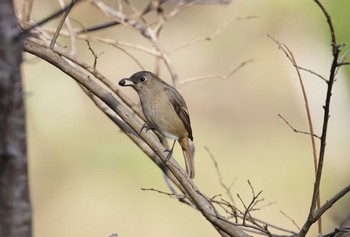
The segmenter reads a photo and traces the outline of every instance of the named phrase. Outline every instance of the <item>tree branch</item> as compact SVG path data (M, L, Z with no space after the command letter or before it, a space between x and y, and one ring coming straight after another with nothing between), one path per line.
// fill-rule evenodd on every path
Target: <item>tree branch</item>
M249 236L238 227L223 219L216 211L209 199L205 197L195 185L192 180L188 178L184 171L178 164L173 157L167 158L164 152L165 148L158 140L157 138L148 133L144 133L138 134L142 127L142 123L139 122L132 113L131 113L111 94L85 74L73 67L57 54L53 51L38 44L32 41L28 40L25 43L25 50L45 60L66 73L100 99L111 109L121 117L144 141L158 156L178 181L198 210L204 215L207 220L213 224L216 228L230 236Z
M299 69L299 67L292 52L288 47L288 46L284 44L279 42L275 39L270 36L268 36L276 42L285 54L287 57L292 63L296 70L304 101L308 124L309 126L309 133L311 140L313 156L314 166L315 177L317 178L317 171L318 167L317 160L317 155L315 139L313 125L308 99L302 78ZM320 193L318 192L317 196L315 196L316 200L317 208L319 208L321 204L320 205L321 200ZM318 225L319 233L322 233L322 222L320 218L318 221ZM283 118L283 117L279 115L295 132L301 132L296 130Z
M338 60L341 46L337 45L335 33L332 21L330 16L327 11L319 0L313 0L319 7L326 18L330 30L332 50L333 59L331 64L329 77L327 81L327 89L325 103L323 107L324 111L323 121L322 132L320 140L320 150L319 154L317 171L310 208L309 214L307 219L297 237L301 237L305 236L311 226L317 219L314 218L317 212L316 208L317 198L319 194L321 180L324 162L326 146L328 127L330 115L330 106L333 86L336 78L335 77L338 67L339 67ZM320 218L321 214L317 217Z
M295 133L299 133L307 135L317 137L315 138L320 138L319 136L315 134L311 134L310 132L307 132L295 129L281 114L278 114L278 118L279 117L292 129Z

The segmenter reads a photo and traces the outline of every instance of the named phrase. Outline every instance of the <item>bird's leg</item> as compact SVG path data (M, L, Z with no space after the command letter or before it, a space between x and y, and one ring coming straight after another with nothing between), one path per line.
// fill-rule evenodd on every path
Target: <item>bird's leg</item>
M163 152L168 152L168 154L166 158L168 161L170 159L171 155L172 155L176 140L174 140L173 144L171 149L169 151L168 149Z

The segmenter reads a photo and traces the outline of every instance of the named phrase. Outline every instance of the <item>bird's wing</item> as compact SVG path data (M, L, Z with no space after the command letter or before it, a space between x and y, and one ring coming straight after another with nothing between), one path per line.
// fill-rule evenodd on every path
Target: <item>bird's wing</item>
M193 140L192 131L191 126L190 119L187 107L185 102L181 95L174 89L172 88L167 88L166 86L165 91L174 109L179 116L183 122L191 140Z

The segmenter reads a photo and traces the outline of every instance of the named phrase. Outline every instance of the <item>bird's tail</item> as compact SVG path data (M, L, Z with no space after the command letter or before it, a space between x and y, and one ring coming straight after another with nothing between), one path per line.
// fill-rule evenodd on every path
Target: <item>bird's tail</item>
M192 152L193 148L192 150L189 143L189 139L186 137L181 139L180 138L179 142L181 146L183 153L183 154L185 161L186 169L187 173L191 179L193 179L195 175L194 160L194 152Z

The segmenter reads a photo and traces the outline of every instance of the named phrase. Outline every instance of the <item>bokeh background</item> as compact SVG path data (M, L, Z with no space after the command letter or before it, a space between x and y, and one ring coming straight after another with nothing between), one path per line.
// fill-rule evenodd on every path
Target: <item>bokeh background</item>
M250 202L251 192L246 180L250 180L256 192L263 190L263 208L255 212L255 216L279 226L296 230L292 222L279 212L284 212L301 227L306 219L311 199L314 177L311 143L309 136L294 133L277 115L282 114L296 129L308 130L303 99L295 70L283 53L267 34L289 46L299 64L327 77L331 62L330 37L325 18L313 1L237 0L228 5L197 5L187 8L165 26L160 39L168 52L181 80L205 74L227 74L245 60L254 59L253 63L248 64L227 80L209 79L182 85L180 89L189 106L196 149L196 185L209 196L225 194L219 183L213 163L205 147L209 148L219 164L224 181L228 185L232 184L232 193L235 198L238 192L246 202ZM122 236L219 236L213 227L196 211L172 198L153 192L141 191L141 188L152 188L167 191L161 172L109 119L105 117L83 93L73 80L52 66L29 55L25 55L23 74L26 91L27 121L31 195L34 213L34 233L36 237L82 236L86 237L107 236L115 232ZM326 157L321 189L321 197L324 202L349 183L350 121L349 67L339 71L333 94ZM101 54L96 68L115 83L141 69L134 61L118 49L98 43L92 43L95 52ZM323 81L307 73L302 73L309 99L315 131L320 135L326 86ZM349 20L350 1L345 0L323 1L334 21L338 43L350 44ZM330 232L350 214L350 199L349 195L336 204L323 218L324 232ZM87 3L81 3L72 11L72 18L88 27L109 20ZM134 31L118 26L98 33L101 36L147 46L151 45ZM36 0L33 9L33 19L39 20L60 8L57 1ZM212 40L198 43L178 51L173 50L197 38L209 36L224 24L236 17L255 16L259 18L233 22ZM154 70L154 57L131 49L132 54L149 70ZM77 42L78 58L92 64L93 58L85 42ZM124 87L124 91L137 103L136 92ZM161 77L170 83L170 76L162 65ZM174 156L183 165L181 152L177 149ZM142 10L147 1L132 1ZM69 47L68 39L61 38L60 45ZM58 21L53 21L46 26L55 28ZM117 1L108 1L113 7ZM343 52L350 49L345 45ZM311 231L316 236L316 228Z

